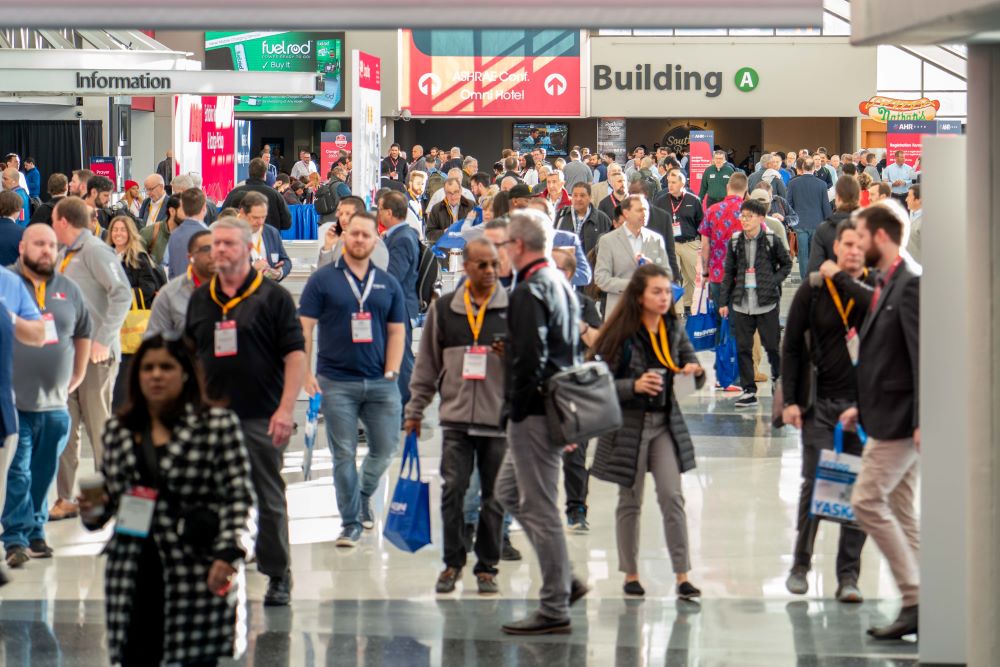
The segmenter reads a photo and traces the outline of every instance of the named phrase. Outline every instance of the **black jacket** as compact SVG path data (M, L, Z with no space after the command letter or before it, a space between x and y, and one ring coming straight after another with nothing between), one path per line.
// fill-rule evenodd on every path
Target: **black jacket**
M405 159L401 156L397 159L397 163L394 168L391 160L388 156L383 158L380 166L381 172L387 179L392 171L396 171L397 176L394 180L406 184L409 171L409 167Z
M133 268L122 261L122 267L133 290L139 290L142 294L146 308L151 308L155 295L166 282L166 278L159 268L155 267L149 254L143 253L138 256L139 262L139 268Z
M251 191L262 193L268 200L268 209L266 222L280 231L291 229L291 215L287 205L281 194L263 180L253 179L247 179L244 185L238 187L231 191L220 208L238 208L241 201L246 192Z
M837 261L833 246L837 236L837 227L842 221L850 218L852 213L838 210L834 212L822 223L818 226L813 235L810 244L808 271L811 273L819 270L820 265L826 260Z
M763 307L780 301L781 286L791 271L792 262L788 252L771 231L762 226L758 239L755 263L758 304ZM724 276L721 285L720 306L732 308L734 304L741 304L744 297L745 274L748 267L745 241L743 232L737 232L728 243Z
M590 473L599 479L628 487L633 486L638 466L638 459L646 408L644 396L634 394L634 383L650 366L644 346L636 334L624 344L615 374L615 383L619 401L622 405L623 425L621 429L603 436L599 439ZM663 411L668 415L668 428L672 437L680 471L685 472L695 468L695 454L692 440L673 391ZM664 318L667 324L669 347L675 357L675 362L680 368L689 363L698 363L698 359L682 325L674 318ZM666 387L671 388L674 374L668 368L664 379ZM698 388L703 386L705 379L704 375L695 380Z
M425 236L429 244L436 243L454 222L464 219L475 206L473 202L463 197L460 202L457 219L453 221L446 199L439 202L427 213L425 223Z
M41 204L31 215L29 224L41 222L50 225L52 224L52 214L55 207L64 197L63 195L53 197L48 201Z
M661 208L650 204L650 212L649 219L646 226L651 230L656 232L664 238L664 243L672 273L672 280L679 283L681 280L681 274L676 257L676 250L671 218L669 213Z
M515 422L523 421L526 417L545 415L543 392L545 382L556 373L577 364L577 342L579 338L579 307L572 295L574 291L563 276L544 259L539 259L520 270L519 275L528 277L519 281L510 296L507 316L509 333L506 343L505 357L507 372L507 410L509 419Z
M874 312L869 312L860 332L860 352L857 369L860 422L868 434L879 441L910 438L919 424L919 309L920 278L903 261L882 290ZM841 272L834 279L835 286L858 300L859 305L870 303L874 289Z
M587 256L596 245L601 236L612 230L611 221L606 215L595 207L591 206L590 213L581 226L581 241L584 252ZM556 216L555 229L576 234L574 212L572 205L561 209Z

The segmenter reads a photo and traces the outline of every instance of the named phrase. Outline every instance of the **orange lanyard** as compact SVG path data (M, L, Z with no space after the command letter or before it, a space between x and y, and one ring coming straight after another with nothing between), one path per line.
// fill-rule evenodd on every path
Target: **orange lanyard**
M654 353L659 361L667 368L675 373L679 373L681 369L673 361L669 350L666 331L666 327L661 317L659 324L659 334L660 342L658 343L653 331L648 331Z
M262 249L263 241L262 232L255 243L255 247L256 251L259 255L263 256Z
M188 278L192 281L195 287L196 288L200 287L202 283L199 279L193 272L193 267L189 265L187 269L187 274Z
M35 291L36 299L38 306L41 311L45 311L46 287L46 282L42 282L35 286Z
M836 307L846 329L848 326L848 318L855 304L853 297L849 302L845 310L840 295L833 285L832 281L828 277L824 280Z
M474 318L470 285L466 282L464 297L466 313L470 328L474 338L474 344L478 345L479 336L482 329L488 304L496 290L496 285L493 286L489 296L480 307L477 315Z
M244 300L253 294L259 287L263 280L263 274L257 272L257 275L244 293L231 299L224 304L219 299L217 295L217 276L213 276L210 285L210 294L212 299L222 310L223 320L227 319L228 313L231 310Z
M76 252L77 251L68 251L65 256L60 265L59 272L64 274L66 269Z

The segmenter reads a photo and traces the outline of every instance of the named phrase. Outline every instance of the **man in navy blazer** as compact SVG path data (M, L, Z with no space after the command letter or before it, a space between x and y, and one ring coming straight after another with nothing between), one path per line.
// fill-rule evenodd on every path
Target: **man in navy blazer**
M406 196L396 191L391 191L384 194L378 202L378 220L386 228L384 239L389 255L388 271L402 286L408 321L406 330L407 334L403 360L400 371L399 386L403 407L408 403L410 397L409 384L414 365L414 358L412 350L412 329L420 313L420 304L417 287L420 259L420 247L417 232L406 222L408 207Z
M251 243L251 262L255 269L277 282L283 281L291 271L292 261L286 252L279 231L272 226L265 224L268 210L268 200L262 193L249 191L240 202L239 217L247 221L252 230Z

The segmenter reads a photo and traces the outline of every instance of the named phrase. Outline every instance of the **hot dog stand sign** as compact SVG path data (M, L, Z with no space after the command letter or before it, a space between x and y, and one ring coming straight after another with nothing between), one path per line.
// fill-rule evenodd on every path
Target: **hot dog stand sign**
M878 96L874 96L860 103L859 108L861 113L876 121L884 123L890 120L933 120L940 107L940 101L924 97L916 100L904 100Z

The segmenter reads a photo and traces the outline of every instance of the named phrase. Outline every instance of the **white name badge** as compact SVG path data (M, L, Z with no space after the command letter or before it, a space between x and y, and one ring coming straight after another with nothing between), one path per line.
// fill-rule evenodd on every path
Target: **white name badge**
M856 329L852 326L845 336L846 343L850 358L853 365L857 366L859 357L860 345L860 340Z
M373 343L372 315L368 312L356 313L352 314L351 329L353 343Z
M756 273L755 268L749 268L745 273L745 288L750 289L754 289L757 287L756 278Z
M482 380L486 379L487 362L488 348L483 346L471 346L466 348L463 361L463 379L470 380Z
M237 345L237 331L236 322L232 320L226 320L216 323L214 342L214 347L215 357L220 357L235 356L238 350Z
M155 509L158 492L150 487L137 486L132 488L121 498L117 515L116 532L120 534L143 538L148 537Z
M673 229L673 233L674 237L678 237L682 235L681 227L681 223L675 219L674 220L672 225Z
M41 314L44 326L45 339L43 345L50 345L58 343L58 334L53 314L49 313Z

